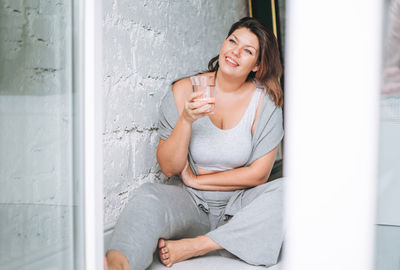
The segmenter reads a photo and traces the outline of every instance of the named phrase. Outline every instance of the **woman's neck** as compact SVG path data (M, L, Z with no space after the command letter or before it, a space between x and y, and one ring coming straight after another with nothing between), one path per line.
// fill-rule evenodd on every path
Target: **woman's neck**
M218 86L219 91L228 92L234 92L242 88L242 87L246 82L246 78L233 78L230 76L228 77L223 75L225 74L222 73L217 71L216 81L216 85Z

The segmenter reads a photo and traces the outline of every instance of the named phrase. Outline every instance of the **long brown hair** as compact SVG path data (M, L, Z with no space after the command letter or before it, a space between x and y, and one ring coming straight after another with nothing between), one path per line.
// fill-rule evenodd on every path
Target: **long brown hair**
M268 93L276 105L276 106L283 107L283 92L279 80L282 74L282 69L279 50L278 43L273 32L266 27L255 18L245 17L232 25L227 36L228 37L236 30L240 28L247 28L258 37L260 51L257 62L259 66L258 70L255 72L250 72L247 79L256 79L260 84L266 88ZM218 59L220 55L217 55L209 61L208 68L210 72L216 72L219 67Z

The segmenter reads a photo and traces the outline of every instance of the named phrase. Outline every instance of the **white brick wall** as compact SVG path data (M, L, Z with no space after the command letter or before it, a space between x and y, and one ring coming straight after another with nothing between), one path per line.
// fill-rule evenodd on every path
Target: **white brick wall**
M156 132L158 116L158 107L171 82L181 77L205 70L209 59L217 54L231 24L247 14L247 0L220 0L216 1L198 0L142 0L138 1L126 0L104 1L104 81L105 85L104 94L105 121L104 126L104 189L105 223L108 228L115 223L129 196L130 192L144 182L158 182L166 179L161 174L156 161L155 153L158 140Z

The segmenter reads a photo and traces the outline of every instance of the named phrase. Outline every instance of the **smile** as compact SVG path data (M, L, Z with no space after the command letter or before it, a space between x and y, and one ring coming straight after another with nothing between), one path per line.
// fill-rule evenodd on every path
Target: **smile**
M240 65L236 62L236 61L229 57L225 57L226 64L227 62L228 64L229 65L233 67L236 67Z

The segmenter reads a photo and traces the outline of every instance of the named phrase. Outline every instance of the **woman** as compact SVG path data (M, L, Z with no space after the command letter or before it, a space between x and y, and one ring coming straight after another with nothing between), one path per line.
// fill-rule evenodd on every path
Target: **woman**
M282 179L266 183L274 163L279 143L283 137L282 120L282 91L278 82L282 72L277 43L273 34L253 18L243 18L232 26L218 56L209 62L209 72L201 75L214 75L216 83L216 98L201 101L197 98L203 93L193 93L190 78L184 78L174 83L162 102L159 129L160 140L157 151L157 158L163 173L169 177L180 174L184 187L159 184L145 184L135 190L131 200L119 218L107 257L109 269L145 269L151 264L153 252L157 249L163 265L170 266L177 262L218 250L222 255L235 256L251 264L268 266L276 264L283 239L282 216ZM210 112L211 104L215 104L215 108Z

